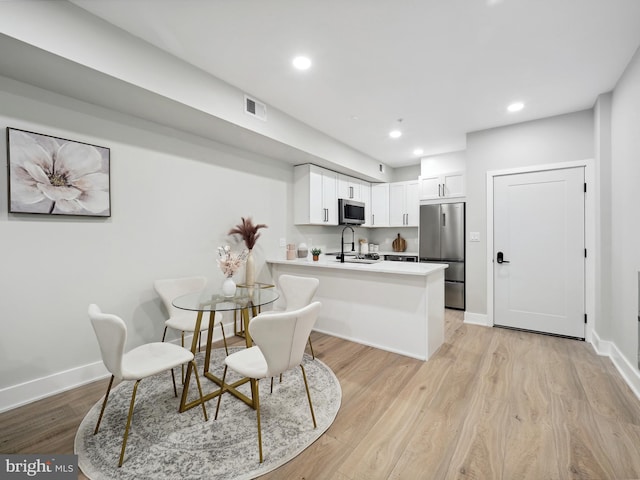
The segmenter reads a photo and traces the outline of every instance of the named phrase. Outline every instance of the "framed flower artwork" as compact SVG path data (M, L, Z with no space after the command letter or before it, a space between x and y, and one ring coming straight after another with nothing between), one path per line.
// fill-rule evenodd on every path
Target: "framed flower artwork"
M35 213L42 214L107 217L111 216L110 191L110 150L107 148L7 127L9 213Z

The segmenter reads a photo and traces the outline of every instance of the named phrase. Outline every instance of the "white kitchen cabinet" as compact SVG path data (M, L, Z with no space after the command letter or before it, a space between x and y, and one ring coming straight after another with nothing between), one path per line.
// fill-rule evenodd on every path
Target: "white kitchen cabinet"
M419 178L420 186L420 200L438 200L448 198L464 197L466 195L465 186L465 176L464 172L452 172L449 173L431 176L422 176Z
M389 184L389 226L413 226L417 227L419 222L419 185L418 181L408 181L404 182L396 182Z
M340 174L338 174L338 198L350 199L351 200L362 201L362 187L363 181L359 179Z
M299 225L338 225L338 218L337 173L311 164L294 166L294 224Z
M383 183L381 184L373 184L371 187L371 205L370 226L375 227L389 227L389 183Z
M372 226L372 207L371 188L371 184L365 181L361 181L360 192L361 200L365 205L365 223L362 225L368 227Z
M371 187L371 213L368 225L372 227L389 227L389 183L374 183Z

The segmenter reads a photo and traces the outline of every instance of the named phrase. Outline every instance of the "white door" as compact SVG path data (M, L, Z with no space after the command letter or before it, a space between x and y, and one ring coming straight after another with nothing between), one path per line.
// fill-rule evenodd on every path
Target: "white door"
M585 338L584 268L585 264L584 233L584 167L562 169L498 176L494 177L494 247L493 258L494 280L494 325L504 326L580 338Z

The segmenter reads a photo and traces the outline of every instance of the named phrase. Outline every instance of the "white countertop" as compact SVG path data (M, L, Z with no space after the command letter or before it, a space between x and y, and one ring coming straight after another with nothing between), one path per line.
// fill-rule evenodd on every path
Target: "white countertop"
M319 261L314 261L310 258L290 260L282 259L267 259L267 263L287 265L305 268L318 268L341 269L365 272L385 273L409 275L426 276L449 267L447 264L439 264L410 262L380 261L368 264L364 263L341 263L332 256L320 255Z

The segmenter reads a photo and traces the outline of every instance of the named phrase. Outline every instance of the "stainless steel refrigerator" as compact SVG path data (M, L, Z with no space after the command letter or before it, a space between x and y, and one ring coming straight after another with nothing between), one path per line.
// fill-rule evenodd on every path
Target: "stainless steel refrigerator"
M445 307L465 310L465 202L458 203L420 205L419 234L419 262L444 263L450 265L445 271Z

